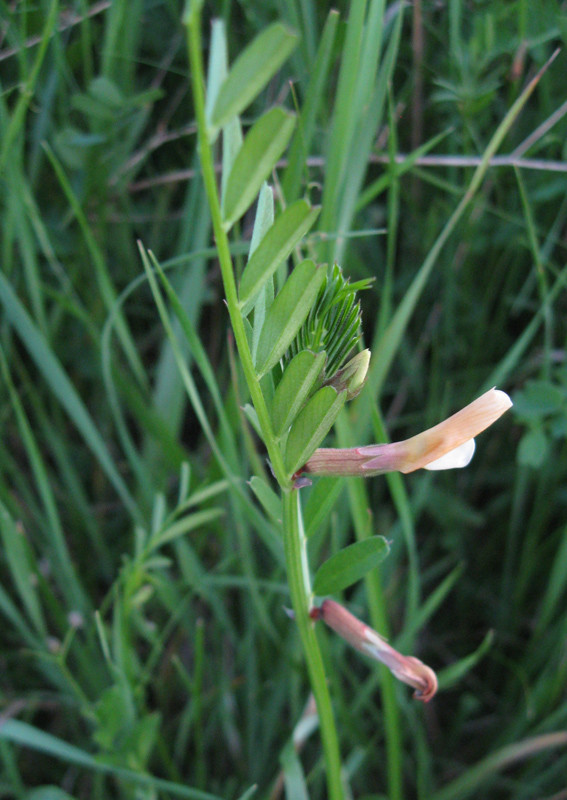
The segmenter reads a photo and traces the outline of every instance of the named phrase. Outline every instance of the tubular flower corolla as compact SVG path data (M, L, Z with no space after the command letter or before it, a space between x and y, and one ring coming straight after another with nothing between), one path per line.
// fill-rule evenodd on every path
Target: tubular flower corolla
M493 388L453 415L435 426L409 439L389 444L380 444L351 448L321 448L316 451L298 474L305 473L332 476L356 476L369 477L393 471L409 473L421 468L436 470L465 467L470 461L475 449L474 437L491 425L512 406L512 402L505 392Z

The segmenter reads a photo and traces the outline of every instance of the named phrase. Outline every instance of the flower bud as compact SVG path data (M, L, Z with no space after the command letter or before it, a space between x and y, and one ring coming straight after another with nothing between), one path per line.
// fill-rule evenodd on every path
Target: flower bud
M370 359L370 350L365 349L352 358L343 368L337 371L333 377L325 381L325 385L331 386L339 392L347 389L347 401L352 399L358 395L363 387L366 380Z

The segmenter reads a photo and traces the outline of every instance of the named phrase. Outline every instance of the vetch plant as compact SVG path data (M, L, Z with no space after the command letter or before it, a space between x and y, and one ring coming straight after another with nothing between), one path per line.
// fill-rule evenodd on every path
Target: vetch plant
M68 797L312 800L333 798L458 800L504 795L525 798L561 796L567 767L565 631L567 627L567 415L564 139L567 24L544 3L471 3L439 15L435 4L350 0L337 11L315 0L275 4L297 34L275 20L271 3L203 3L204 66L197 61L199 1L189 12L194 69L178 49L186 30L176 12L164 15L161 3L85 3L72 14L57 0L7 4L2 20L0 146L1 342L0 538L2 665L0 776L5 795L44 797L61 785ZM474 436L509 403L493 386L507 388L514 412L476 441L479 452L468 469L439 476L426 470L464 466L472 454ZM546 57L559 45L559 60L518 117ZM140 247L144 271L139 273L134 243L140 234L153 251Z
M228 311L241 364L252 403L246 413L266 447L270 467L280 489L283 536L289 590L318 713L325 758L329 798L343 799L339 744L322 657L313 624L319 617L359 650L385 663L394 675L414 687L418 698L429 701L438 687L434 672L413 656L403 656L332 599L315 606L314 595L334 594L362 578L384 558L389 548L382 537L369 537L332 556L318 571L313 586L301 510L300 488L310 481L309 475L377 475L390 471L410 472L419 468L442 469L465 465L474 454L474 437L494 422L511 404L506 394L494 388L437 426L403 442L342 449L320 448L346 402L360 393L368 374L375 386L388 367L410 312L441 248L479 186L492 156L536 83L531 83L497 130L467 192L447 224L390 325L390 342L381 346L378 373L372 371L368 349L351 356L361 337L358 292L367 288L369 281L350 284L338 265L321 264L301 252L301 243L320 213L305 200L295 200L275 217L273 192L266 182L291 139L296 116L278 107L257 118L244 137L239 117L275 73L297 44L295 35L279 23L265 29L229 69L223 25L215 22L207 82L202 58L200 2L193 2L187 14L188 44L201 166L210 209ZM248 261L237 283L227 235L257 199L257 207ZM219 190L215 172L214 153L222 139L222 170ZM254 477L255 492L271 497L269 487ZM294 267L288 273L287 260L292 256ZM399 796L399 780L394 777L395 794Z

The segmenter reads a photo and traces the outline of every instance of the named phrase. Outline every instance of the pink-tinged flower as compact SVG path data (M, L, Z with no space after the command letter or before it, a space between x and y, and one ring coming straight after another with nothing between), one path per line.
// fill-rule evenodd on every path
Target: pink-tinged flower
M409 439L389 444L379 444L354 448L319 448L299 472L332 476L358 476L369 477L393 471L409 473L421 468L436 470L464 467L470 462L475 448L474 438L493 423L513 405L509 397L503 390L491 389L467 406L439 424Z
M415 688L414 697L425 702L429 701L436 693L438 686L437 678L433 670L415 657L402 655L393 648L374 630L360 621L342 606L331 599L326 599L319 608L315 608L310 612L313 619L323 619L325 623L350 644L359 651L383 663L397 679Z

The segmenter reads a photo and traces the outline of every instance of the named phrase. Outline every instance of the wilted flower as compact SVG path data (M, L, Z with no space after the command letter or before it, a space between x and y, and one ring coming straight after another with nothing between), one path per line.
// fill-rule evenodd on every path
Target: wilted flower
M314 608L311 612L312 619L323 619L325 623L350 644L358 650L384 664L396 678L409 685L415 689L414 697L425 702L429 701L437 691L438 684L436 676L432 669L415 657L402 655L393 648L374 630L360 621L342 606L331 599L326 599L319 608Z
M436 470L463 467L470 462L475 448L474 437L487 428L513 405L509 397L503 390L491 389L467 406L439 424L407 440L389 444L379 444L353 448L318 448L300 472L332 476L359 476L368 477L394 471L409 473L421 468Z

